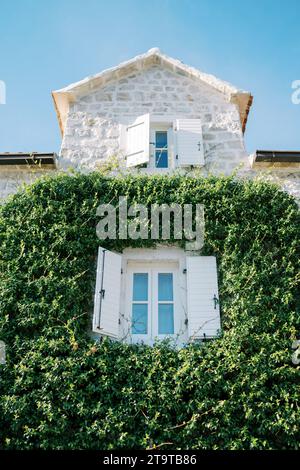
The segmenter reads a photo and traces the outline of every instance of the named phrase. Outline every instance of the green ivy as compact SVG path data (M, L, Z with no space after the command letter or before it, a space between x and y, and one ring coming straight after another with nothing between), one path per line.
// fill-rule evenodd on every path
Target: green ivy
M100 173L87 175L60 175L39 180L9 199L0 209L0 337L7 345L7 364L0 366L0 449L116 449L127 448L194 449L297 449L299 445L299 371L291 362L291 341L296 339L299 320L300 215L295 201L276 187L267 183L236 181L232 178L198 178L175 176L134 176L110 178ZM96 236L96 208L101 202L117 204L119 195L127 195L130 203L200 203L205 205L206 236L203 254L217 256L218 263L223 333L220 339L176 350L165 342L152 347L127 345L106 340L98 344L89 337L95 278L95 258L99 241ZM151 240L100 241L107 248L120 251L128 245L151 246Z

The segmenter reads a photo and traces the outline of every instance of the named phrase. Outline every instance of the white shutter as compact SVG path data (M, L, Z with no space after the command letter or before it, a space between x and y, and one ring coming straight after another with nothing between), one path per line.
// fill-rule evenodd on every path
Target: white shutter
M0 340L0 364L5 364L6 362L6 346L4 342L5 341Z
M150 124L149 113L139 117L131 124L127 127L127 131L126 162L127 167L131 167L148 162L149 161L150 131Z
M177 148L176 152L178 156L178 162L179 166L186 166L193 165L204 166L204 153L203 144L202 127L200 119L178 119L175 126L176 130L176 136Z
M100 247L99 246L98 253L97 268L96 285L94 303L93 326L93 331L101 334L115 338L118 338L119 334L120 297L121 287L121 264L122 256Z
M220 317L217 276L216 258L212 256L187 256L187 299L188 321L188 329L190 339L203 339L205 334L206 337L212 337L217 336L220 325Z

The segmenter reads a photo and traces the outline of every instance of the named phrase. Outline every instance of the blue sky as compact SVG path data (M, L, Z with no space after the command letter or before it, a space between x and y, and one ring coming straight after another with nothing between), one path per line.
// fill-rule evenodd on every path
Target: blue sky
M81 0L0 0L0 80L5 81L7 89L6 105L0 105L0 151L58 151L61 139L50 92L130 58L153 47L158 47L165 53L251 92L255 98L250 112L246 134L246 145L249 152L259 148L264 149L300 150L300 106L291 102L291 82L300 78L300 0Z

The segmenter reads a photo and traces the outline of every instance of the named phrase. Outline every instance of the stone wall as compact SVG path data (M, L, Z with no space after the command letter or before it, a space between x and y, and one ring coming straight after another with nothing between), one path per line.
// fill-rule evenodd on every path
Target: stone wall
M10 166L0 166L0 200L5 200L8 196L17 192L23 184L30 184L38 178L46 174L52 173L56 169L39 169L31 168L28 166L8 165Z
M293 195L297 200L300 206L300 168L275 168L269 167L256 169L252 169L247 161L247 164L238 173L242 176L248 178L258 178L274 182L280 185L282 189ZM23 167L10 167L0 167L0 200L5 200L8 196L17 192L23 184L29 184L43 175L52 173L58 170L52 169L42 169L38 171L34 171Z
M299 164L293 164L282 166L274 164L266 165L256 165L251 169L249 162L242 170L240 173L241 176L245 176L247 178L254 178L275 183L279 185L282 189L295 197L299 206L300 206L300 168Z
M206 176L208 173L228 175L239 168L237 174L249 178L259 177L279 183L283 188L300 200L300 168L278 168L274 166L267 168L252 168L251 160L245 149L239 114L236 105L228 102L222 93L214 90L208 85L157 65L145 70L122 78L79 99L71 105L60 153L60 167L65 168L71 166L79 169L93 170L112 157L118 157L124 165L121 141L122 127L130 123L139 115L150 113L154 120L172 121L178 118L200 118L203 123L203 132L205 159L206 165L199 171Z
M111 156L117 156L124 162L121 143L122 126L130 123L137 117L146 113L151 113L151 117L157 120L172 122L177 118L200 118L203 123L203 131L206 166L202 171L222 172L229 174L241 161L246 163L247 157L244 147L243 138L238 110L236 105L228 102L223 94L196 80L168 70L158 65L118 80L81 98L70 106L65 132L61 148L60 161L63 168L70 166L93 169Z

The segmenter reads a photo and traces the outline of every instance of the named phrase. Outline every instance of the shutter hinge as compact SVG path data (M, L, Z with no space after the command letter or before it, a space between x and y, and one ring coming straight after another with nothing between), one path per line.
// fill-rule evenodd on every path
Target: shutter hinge
M176 158L177 161L178 159L178 155L177 153L175 158Z
M216 307L219 303L219 299L217 298L215 294L214 295L213 299L214 303L214 309L216 309Z
M105 289L102 289L98 292L100 292L100 295L102 299L104 299L105 293Z
M188 325L188 318L186 318L184 322L185 325Z

